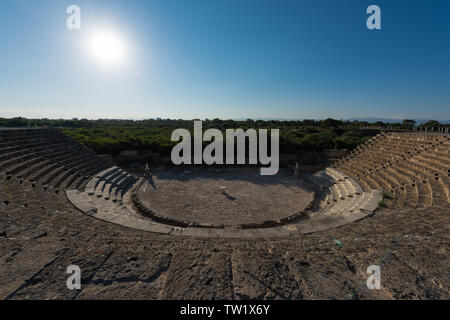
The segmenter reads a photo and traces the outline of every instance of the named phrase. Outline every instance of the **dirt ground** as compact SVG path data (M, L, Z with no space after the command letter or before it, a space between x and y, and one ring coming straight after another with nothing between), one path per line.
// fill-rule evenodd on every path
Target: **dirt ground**
M167 171L156 173L151 182L139 195L143 204L156 213L175 220L206 223L216 225L232 225L261 222L272 220L280 220L298 213L306 208L313 200L313 194L306 184L286 172L275 176L261 176L258 171L240 170L236 171L219 173L211 172L190 172L186 174Z

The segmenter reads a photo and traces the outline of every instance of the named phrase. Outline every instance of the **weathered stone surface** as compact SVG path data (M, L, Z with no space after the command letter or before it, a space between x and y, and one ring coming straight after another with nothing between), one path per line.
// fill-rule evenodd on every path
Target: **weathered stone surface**
M332 210L338 203L329 204L326 199L332 179L323 175L314 177L323 189L308 220L271 228L240 229L232 228L183 228L156 223L134 211L129 186L118 195L124 204L96 197L78 189L56 194L50 184L48 189L38 182L34 185L15 175L1 175L0 192L0 299L240 299L253 298L276 299L450 299L448 267L450 263L448 252L450 207L444 190L448 183L445 176L450 144L447 138L445 143L434 143L433 153L423 152L415 158L423 160L421 169L425 174L435 163L440 169L438 179L429 187L441 197L430 198L427 184L416 184L417 191L405 185L404 193L396 193L398 203L386 203L387 208L379 208L374 215L358 210L351 212ZM399 135L389 135L388 151L407 150L438 137ZM348 207L365 204L373 208L376 202L369 190L379 188L366 188L364 179L349 176L340 182L358 181L364 188L359 204L354 202L356 197L344 197L344 201L350 200ZM72 291L66 288L67 267L73 264L80 266L82 273L82 291ZM382 273L382 290L370 290L364 285L367 278L367 267L373 264L380 265ZM90 210L85 214L71 204L67 199L72 199L97 208L97 213ZM6 158L0 161L1 171L12 165L14 170L28 170L18 162L13 164ZM382 183L383 171L366 176L368 184ZM415 172L413 167L407 167L405 172L398 169L399 176L391 175L391 179L405 179ZM73 186L75 181L88 184L89 178L67 175L67 186ZM53 131L35 131L47 140ZM49 168L42 166L31 174L38 176ZM343 191L356 190L351 183L345 185ZM95 167L94 177L107 168ZM365 147L375 148L377 142L371 141ZM381 137L376 140L383 143L387 137ZM0 133L0 140L10 138ZM347 202L339 205L341 209L347 207ZM109 222L112 216L117 223ZM49 172L42 175L45 180Z

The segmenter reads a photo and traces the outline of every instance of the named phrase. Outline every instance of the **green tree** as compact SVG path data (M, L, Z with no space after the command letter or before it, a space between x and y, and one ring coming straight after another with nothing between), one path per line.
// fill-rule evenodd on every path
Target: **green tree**
M431 120L421 125L424 127L440 127L441 125L438 121L434 120Z
M402 124L402 128L409 130L412 130L414 127L416 123L416 121L410 119L407 119L403 120Z

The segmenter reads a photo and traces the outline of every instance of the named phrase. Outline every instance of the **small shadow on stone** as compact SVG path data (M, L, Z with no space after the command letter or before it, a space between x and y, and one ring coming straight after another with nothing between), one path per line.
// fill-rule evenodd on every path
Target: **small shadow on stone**
M229 195L225 192L221 193L224 194L228 200L234 201L237 199L234 197Z
M154 182L153 177L152 175L151 175L147 177L147 182L154 188L152 189L156 189L156 186Z

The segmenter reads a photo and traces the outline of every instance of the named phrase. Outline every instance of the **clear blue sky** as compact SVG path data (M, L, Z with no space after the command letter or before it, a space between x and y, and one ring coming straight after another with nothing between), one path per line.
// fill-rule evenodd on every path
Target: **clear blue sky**
M450 119L450 1L312 0L141 0L1 0L0 5L0 117L99 118L186 118L338 118L365 117ZM83 44L93 30L100 28L113 30L121 35L128 50L121 66L106 68L90 57ZM80 6L82 13L82 30L72 32L66 28L66 8L72 4ZM382 30L369 31L366 27L366 9L371 3L381 6Z

